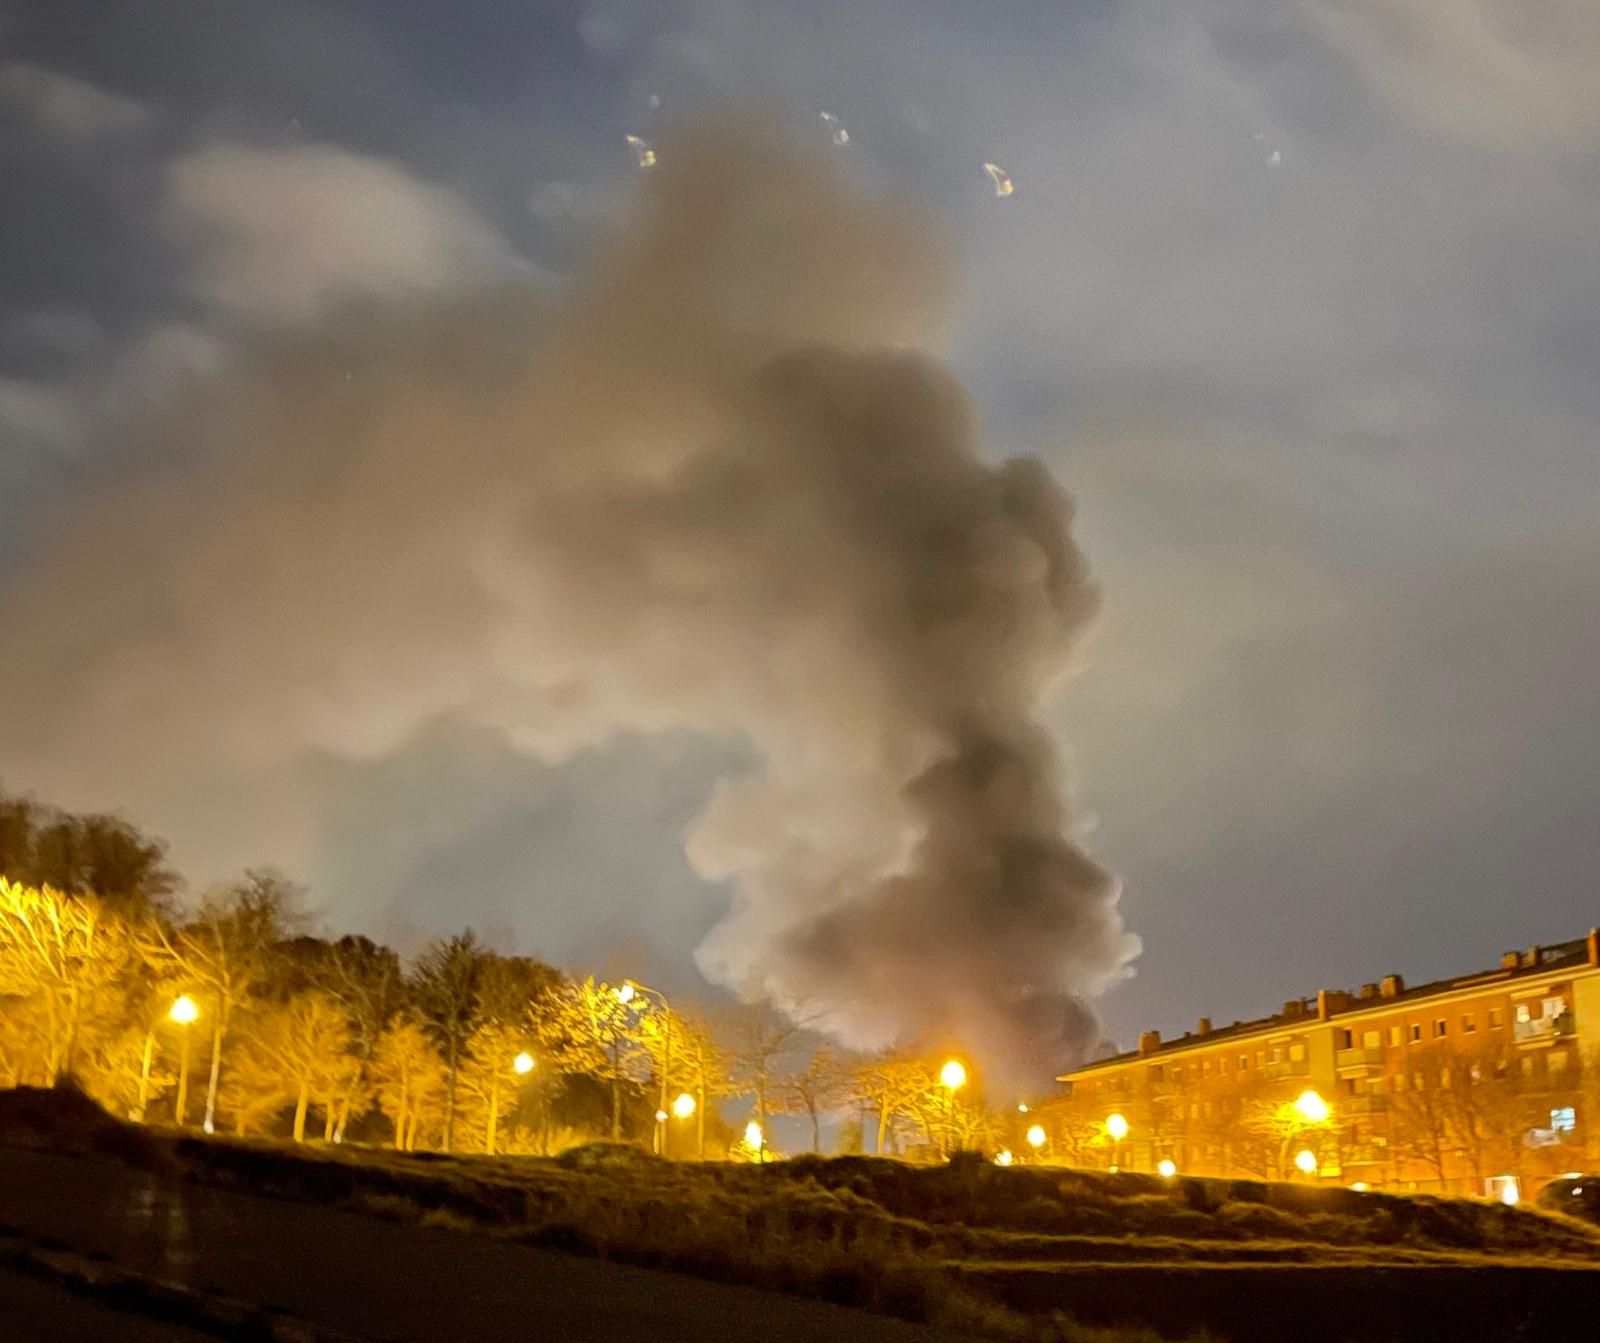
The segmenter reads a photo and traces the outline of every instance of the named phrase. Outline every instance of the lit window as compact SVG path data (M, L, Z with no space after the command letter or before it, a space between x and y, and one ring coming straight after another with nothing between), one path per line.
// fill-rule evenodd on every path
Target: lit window
M1305 1044L1296 1041L1289 1046L1289 1057L1292 1062L1299 1062L1304 1060L1306 1056Z
M1389 1029L1389 1044L1392 1046L1398 1046L1402 1043L1403 1035L1403 1028L1400 1026L1391 1026Z
M1366 1049L1376 1049L1381 1047L1381 1033L1377 1030L1367 1030L1362 1037L1362 1046Z
M1516 1005L1515 1010L1515 1018L1518 1023L1523 1024L1530 1022L1532 1018L1530 1003L1523 1002Z
M1476 1032L1475 1015L1469 1013L1462 1016L1462 1029L1463 1033L1472 1033Z
M1555 1107L1550 1110L1550 1129L1555 1132L1572 1132L1575 1128L1575 1106Z
M1447 1034L1447 1023L1445 1019L1441 1018L1435 1020L1434 1027L1434 1037L1441 1038Z

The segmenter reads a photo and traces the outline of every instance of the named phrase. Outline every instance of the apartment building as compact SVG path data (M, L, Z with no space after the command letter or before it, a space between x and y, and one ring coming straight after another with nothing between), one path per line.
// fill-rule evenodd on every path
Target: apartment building
M1287 1003L1272 1017L1215 1028L1207 1018L1177 1040L1145 1031L1136 1050L1091 1063L1058 1079L1068 1090L1053 1107L1065 1156L1146 1171L1170 1166L1188 1174L1299 1178L1372 1187L1519 1197L1558 1173L1600 1166L1600 931L1581 939L1504 954L1496 968L1413 987L1394 974L1351 991L1331 990Z

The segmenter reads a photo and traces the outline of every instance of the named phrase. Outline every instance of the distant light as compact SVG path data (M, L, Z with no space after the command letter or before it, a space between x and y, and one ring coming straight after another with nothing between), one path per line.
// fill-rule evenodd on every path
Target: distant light
M764 1134L759 1122L753 1119L747 1123L744 1133L744 1142L749 1148L759 1150L764 1146Z
M1013 1155L1009 1149L1002 1149L994 1156L994 1162L997 1166L1008 1167L1012 1165L1014 1160Z
M692 1116L696 1109L696 1098L689 1093L685 1092L679 1094L672 1103L672 1111L679 1119L686 1119Z
M624 1004L631 1002L635 995L635 988L631 982L626 982L614 991L618 1001Z
M1037 1150L1044 1145L1047 1139L1046 1131L1042 1125L1034 1124L1027 1130L1026 1139L1029 1145Z
M1106 1130L1114 1140L1119 1142L1126 1138L1130 1127L1126 1118L1120 1113L1113 1113L1106 1119Z
M214 1134L214 1124L212 1119L208 1117L204 1121L202 1127L204 1132L209 1135Z
M1570 1180L1574 1180L1582 1178L1583 1172L1579 1171L1571 1171L1563 1174L1560 1178Z
M667 1110L659 1109L655 1113L655 1119L657 1123L666 1123L669 1117Z
M1308 1089L1300 1094L1293 1103L1294 1110L1307 1122L1320 1124L1328 1120L1330 1113L1329 1104L1317 1091Z
M200 1014L199 1009L193 998L187 995L182 995L175 1000L169 1010L168 1016L174 1022L181 1025L188 1025L197 1020Z
M1017 1107L1018 1112L1025 1114L1029 1112L1029 1105L1025 1102L1020 1102Z
M959 1060L952 1059L945 1062L940 1071L939 1078L942 1085L952 1092L959 1089L967 1083L967 1071L964 1066Z
M1504 1176L1499 1196L1501 1202L1507 1206L1517 1206L1520 1202L1520 1187L1516 1176Z
M1308 1149L1303 1149L1296 1154L1294 1161L1295 1166L1303 1173L1309 1175L1313 1174L1317 1171L1318 1163L1315 1153Z
M533 1071L536 1065L535 1059L529 1052L523 1051L516 1056L512 1065L514 1072L519 1075L525 1075Z
M1360 1192L1367 1192L1369 1188L1368 1182L1362 1181L1355 1181L1350 1187L1353 1191Z
M1177 1168L1175 1162L1169 1158L1164 1158L1158 1163L1157 1170L1161 1177L1165 1179L1172 1179L1177 1174Z
M1572 1196L1576 1197L1582 1195L1584 1191L1584 1187L1580 1185L1576 1185L1571 1188L1570 1192Z

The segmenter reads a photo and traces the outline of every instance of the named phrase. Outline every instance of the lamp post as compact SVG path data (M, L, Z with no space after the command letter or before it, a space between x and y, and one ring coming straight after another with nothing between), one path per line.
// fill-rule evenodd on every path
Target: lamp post
M1120 1166L1120 1148L1130 1129L1127 1119L1118 1111L1108 1116L1105 1129L1113 1141L1113 1153L1111 1169L1113 1173L1119 1172Z
M1279 1170L1287 1170L1290 1148L1306 1127L1325 1125L1331 1118L1331 1106L1315 1089L1306 1089L1284 1108L1287 1112L1287 1127L1280 1153ZM1294 1166L1304 1174L1313 1175L1318 1168L1316 1153L1303 1149L1295 1155Z
M947 1123L943 1137L942 1153L947 1159L950 1152L950 1142L953 1135L955 1116L955 1093L967 1083L967 1069L958 1059L949 1059L942 1065L938 1079L946 1094Z
M654 998L662 1009L663 1037L663 1058L660 1072L658 1104L654 1134L653 1149L657 1155L666 1155L668 1091L668 1082L671 1064L671 1036L672 1016L670 1004L663 993L631 979L625 981L616 991L619 1001L628 1006L642 995Z
M175 1123L180 1128L185 1125L188 1094L190 1058L190 1027L199 1017L199 1009L193 998L183 994L174 1001L168 1012L169 1019L179 1026L181 1039L179 1086L175 1109Z
M1035 1157L1039 1156L1047 1141L1047 1133L1043 1125L1036 1123L1029 1127L1025 1135L1026 1142L1033 1150Z

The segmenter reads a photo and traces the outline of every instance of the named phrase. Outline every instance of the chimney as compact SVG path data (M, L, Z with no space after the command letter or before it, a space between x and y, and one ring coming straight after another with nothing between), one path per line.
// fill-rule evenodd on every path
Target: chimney
M1348 992L1341 990L1329 990L1325 989L1318 992L1317 1005L1319 1019L1326 1020L1336 1013L1348 1010L1351 1004L1351 997Z
M1523 966L1527 968L1535 968L1540 965L1542 957L1542 949L1537 946L1532 946L1523 954Z
M1403 977L1397 974L1392 974L1384 977L1381 982L1380 991L1380 996L1384 998L1394 998L1400 996L1404 991L1405 987Z
M1379 985L1375 982L1361 984L1359 996L1362 1000L1376 999L1379 995Z
M1138 1052L1140 1056L1146 1056L1159 1050L1161 1043L1160 1031L1151 1030L1142 1032L1139 1038Z
M1501 970L1514 970L1520 967L1521 961L1520 953L1514 951L1507 951L1502 954L1500 961Z
M1207 1036L1211 1033L1212 1027L1212 1023L1210 1017L1200 1017L1197 1024L1196 1033L1199 1036Z
M1588 951L1587 958L1588 964L1593 967L1600 967L1600 929L1591 929L1587 938L1587 947Z
M1283 1007L1282 1016L1289 1019L1297 1019L1304 1015L1306 1006L1304 999L1287 1000Z

